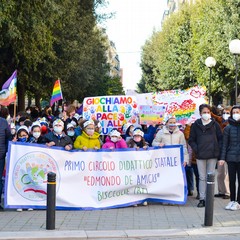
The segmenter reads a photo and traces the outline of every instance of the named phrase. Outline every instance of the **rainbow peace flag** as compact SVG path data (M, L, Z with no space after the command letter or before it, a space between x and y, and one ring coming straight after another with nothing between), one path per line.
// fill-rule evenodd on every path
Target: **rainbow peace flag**
M62 94L60 82L60 80L56 80L56 81L53 88L52 96L50 102L50 106L51 106L57 101L61 99L63 99Z
M14 71L14 72L8 80L4 83L2 87L2 91L0 91L0 104L2 105L7 106L11 103L15 101L17 96L16 92L17 84L17 70Z

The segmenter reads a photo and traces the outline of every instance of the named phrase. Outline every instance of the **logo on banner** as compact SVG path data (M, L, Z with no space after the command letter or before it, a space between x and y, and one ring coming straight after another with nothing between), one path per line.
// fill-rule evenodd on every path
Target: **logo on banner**
M20 158L16 163L13 173L13 184L17 192L23 197L29 200L34 201L39 201L46 200L47 192L47 175L50 171L56 173L57 177L57 180L59 183L60 177L57 165L54 159L49 155L43 152L30 152ZM56 185L59 187L59 184Z

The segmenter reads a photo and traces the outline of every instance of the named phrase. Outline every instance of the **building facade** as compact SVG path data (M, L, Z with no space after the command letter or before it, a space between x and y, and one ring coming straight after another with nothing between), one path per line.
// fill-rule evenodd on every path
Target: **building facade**
M190 3L194 3L197 1L195 0L167 0L167 9L164 11L162 19L161 24L163 24L164 20L171 14L179 10L180 6L187 3L190 4Z
M109 47L107 53L108 62L110 66L110 76L113 77L121 77L120 61L117 52L114 42L110 41L109 42Z

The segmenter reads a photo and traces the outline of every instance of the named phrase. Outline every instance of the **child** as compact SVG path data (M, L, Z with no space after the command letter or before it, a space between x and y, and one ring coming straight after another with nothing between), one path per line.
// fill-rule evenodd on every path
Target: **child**
M128 148L128 147L125 141L120 135L121 135L119 131L115 128L114 129L113 128L109 134L109 135L106 139L106 143L103 144L102 148L105 149L115 149L124 148Z
M36 143L40 144L43 143L43 137L41 135L41 125L39 121L35 121L35 123L34 121L31 127L31 133L32 137L31 135L29 142L32 143Z
M62 120L58 119L53 122L53 131L45 135L44 138L43 142L45 142L48 147L55 146L65 147L65 150L71 150L73 147L71 138L65 134L63 130L64 128L64 124Z
M25 141L25 143L29 141L29 131L27 126L23 125L18 128L16 137L11 141L15 142L16 142L16 141L24 143ZM15 211L22 212L23 209L20 208ZM28 211L32 211L34 209L30 208L29 207Z
M45 117L41 118L38 119L38 120L41 126L41 136L43 136L48 133L50 132L49 125Z
M16 127L14 123L10 123L11 139L12 141L16 135Z
M124 135L122 135L126 142L127 142L131 139L133 135L132 134L134 129L134 125L130 123L127 123L123 125L122 128L122 134Z
M74 143L74 148L79 149L81 149L85 151L88 149L94 149L96 150L100 148L100 146L99 133L95 132L95 126L93 121L91 120L83 120L80 124L80 125L82 129L82 134L79 136L77 138Z
M143 136L144 136L144 133L141 128L135 128L133 131L133 138L130 139L127 143L128 147L131 148L136 148L137 151L140 148L144 148L144 149L148 148L148 146Z
M67 134L71 139L73 143L76 139L75 129L73 124L72 123L68 123L67 126Z
M141 128L135 128L133 131L133 136L127 143L128 147L131 148L135 148L137 150L140 148L147 149L148 147L148 146L143 136L144 136L144 133ZM144 203L143 201L143 206L147 206L148 204L146 200ZM133 206L138 206L136 205L135 205Z
M29 131L27 126L23 125L19 127L17 131L17 135L14 137L12 141L14 142L18 141L19 142L28 142L29 138Z

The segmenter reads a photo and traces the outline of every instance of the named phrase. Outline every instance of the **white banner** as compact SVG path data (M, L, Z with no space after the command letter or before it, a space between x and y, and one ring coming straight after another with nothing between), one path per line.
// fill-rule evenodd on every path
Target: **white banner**
M183 165L183 150L182 146L178 145L161 148L150 148L147 150L126 149L117 151L105 150L89 151L85 152L81 151L66 151L61 148L54 147L48 148L42 145L17 143L10 142L7 163L7 173L5 189L5 207L10 208L27 208L44 209L46 206L47 173L51 172L55 172L57 177L56 186L57 193L56 200L57 209L88 210L123 207L143 203L144 201L153 202L163 202L175 204L186 204L187 194L185 171Z

